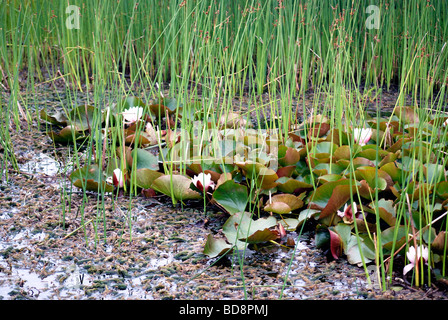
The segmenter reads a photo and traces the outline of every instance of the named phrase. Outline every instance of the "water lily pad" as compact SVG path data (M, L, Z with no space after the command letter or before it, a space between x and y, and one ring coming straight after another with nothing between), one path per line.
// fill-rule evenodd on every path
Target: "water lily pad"
M192 199L200 199L202 198L201 194L195 191L190 188L191 181L192 180L182 175L165 175L161 176L153 181L151 188L172 198L174 205L180 200L180 201Z
M293 193L298 190L303 189L309 189L313 188L313 185L309 183L292 178L288 177L282 177L276 180L277 185L277 189L283 192L288 193Z
M414 107L406 106L398 106L395 108L396 116L402 121L406 124L418 124L419 122L419 116L415 108Z
M423 165L424 175L425 173L426 182L433 184L435 184L443 180L445 180L445 175L446 177L444 166L439 164L438 164L427 163Z
M288 146L280 145L278 149L278 161L279 165L283 167L287 166L294 165L299 161L300 161L300 155L299 151L291 147L286 147Z
M331 174L341 174L344 170L345 168L336 163L319 163L313 168L312 172L317 176L319 176Z
M408 228L405 226L394 226L388 228L381 232L381 238L383 249L387 250L386 253L398 250L401 246L402 245L406 242L408 233Z
M323 211L319 214L319 219L322 219L332 214L337 212L337 210L349 200L352 194L356 193L356 186L360 185L355 181L347 179L342 179L337 181L328 182L320 186L310 195L309 200L309 208L314 209L319 209Z
M394 162L390 162L380 167L380 170L386 172L391 178L394 183L396 183L401 184L402 180L402 176L401 169L396 165L398 164Z
M151 104L149 107L152 113L158 116L165 117L167 111L169 115L170 114L175 114L176 110L180 105L179 104L175 98L165 98L160 100L160 102L155 104Z
M375 253L375 248L373 243L371 239L367 235L363 234L359 234L358 236L354 235L351 236L349 241L347 244L347 248L346 252L347 260L350 264L355 264L361 267L363 263L368 263L374 260L376 256Z
M255 162L249 161L244 162L239 162L235 163L242 171L246 178L256 180L256 184L258 188L265 189L269 189L273 188L277 185L276 181L278 177L277 173L272 169L268 168L262 164Z
M444 254L442 253L446 252L447 246L448 233L445 231L440 231L434 239L431 245L431 249L435 251Z
M324 141L324 142L317 143L314 147L310 152L316 156L320 154L330 155L334 155L333 154L338 147L336 144L328 141Z
M95 117L102 117L98 111L96 107L88 105L83 107L83 105L74 108L68 113L69 123L75 126L81 130L87 130L95 125ZM102 124L102 119L98 122Z
M219 185L213 193L213 199L221 206L230 214L234 214L245 210L249 199L247 187L243 185L237 183L232 180L227 180Z
M287 166L279 168L276 173L279 178L282 177L291 177L293 174L296 168L296 166L290 165L291 166Z
M434 188L435 193L441 198L445 200L448 199L448 183L447 181L444 181L437 183L435 187Z
M365 166L357 168L354 172L357 180L365 180L370 187L374 190L377 188L382 191L386 190L386 188L392 186L394 183L392 179L386 172L376 168Z
M53 115L49 115L46 111L47 110L42 109L40 112L40 119L54 125L60 125L62 126L67 125L68 121L68 119L64 113L59 111L54 113Z
M391 200L381 199L377 201L378 209L378 210L380 218L386 222L389 226L394 226L396 221L396 211L394 206L394 202ZM375 203L371 203L371 207L375 207L376 205Z
M104 174L97 164L87 165L71 173L69 177L71 181L76 187L91 191L102 192L100 191L111 192L114 190L114 186L106 182L106 178Z
M144 149L138 148L134 149L126 148L126 159L128 167L132 168L135 157L136 165L135 169L140 169L145 168L153 170L158 170L159 167L158 162L158 158L150 152Z
M147 105L139 98L134 96L128 96L120 101L116 104L115 109L118 111L122 111L127 110L133 108L140 107L144 109L145 109Z
M277 220L272 216L255 220L252 219L252 214L248 212L238 212L230 217L223 226L223 232L230 243L237 243L237 241L245 242L254 244L255 243L260 243L276 239L279 233L275 230L270 230L269 228L273 227L277 224Z
M291 231L295 231L297 228L300 222L299 219L291 218L285 218L278 221L285 228L285 230Z
M266 204L264 208L265 211L281 214L286 214L298 209L302 207L304 203L300 198L291 194L276 194L269 199Z
M219 256L224 255L232 251L233 245L227 243L225 239L217 238L213 237L210 233L207 237L207 240L204 248L203 253L211 258L213 258Z
M330 124L326 123L313 123L313 124L308 130L308 136L311 138L317 138L322 137L327 134L330 129Z
M54 142L63 144L71 142L73 142L85 139L86 137L83 131L78 128L74 126L67 126L59 131L59 132L52 131L48 131L48 135Z
M136 170L136 180L135 182L138 187L145 189L151 188L151 186L154 181L155 180L163 175L164 174L160 172L146 168L141 168Z
M342 175L338 174L326 174L318 177L318 179L321 184L328 182L332 182L337 181L343 178Z
M333 154L333 158L335 161L343 159L345 160L349 160L354 157L355 157L357 153L361 151L361 147L358 145L351 146L347 145L342 145L335 150Z
M340 237L337 233L333 231L328 228L320 226L316 230L315 239L316 247L319 248L324 249L329 247L332 255L334 259L338 259L342 252L343 247L342 246L342 241Z

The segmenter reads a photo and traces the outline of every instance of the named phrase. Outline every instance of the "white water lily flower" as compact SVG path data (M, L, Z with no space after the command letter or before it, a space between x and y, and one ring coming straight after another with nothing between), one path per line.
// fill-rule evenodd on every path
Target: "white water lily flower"
M122 171L118 168L113 171L113 183L115 187L122 188L124 185L124 176Z
M211 179L211 173L205 174L201 172L201 173L193 178L192 181L196 188L203 192L208 190L210 188L214 189L215 185L213 181Z
M144 111L142 107L134 107L130 108L121 113L122 114L124 118L126 123L133 123L139 120L143 115L143 111Z
M422 245L423 246L418 246L416 251L415 246L409 247L409 248L406 254L407 257L410 263L403 268L403 275L404 275L408 272L413 269L416 264L421 260L419 259L423 259L426 264L428 261L428 249L427 247Z
M373 132L374 131L370 128L364 129L366 128L354 128L354 137L355 143L357 143L361 146L363 146L367 144L371 137Z

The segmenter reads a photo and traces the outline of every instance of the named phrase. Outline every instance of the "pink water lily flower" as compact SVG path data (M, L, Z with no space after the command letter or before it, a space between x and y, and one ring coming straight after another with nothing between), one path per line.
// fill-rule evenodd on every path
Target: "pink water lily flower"
M132 107L126 110L121 113L123 116L126 123L133 123L139 120L143 115L143 111L144 111L142 107Z
M403 268L403 275L404 275L414 268L417 263L422 259L424 260L425 264L427 264L428 260L428 249L427 247L422 245L423 246L418 246L416 251L415 246L409 247L409 248L406 254L407 257L410 263Z
M361 146L363 146L367 144L370 139L372 135L373 131L371 128L355 128L354 131L354 139L355 143L357 143Z
M215 185L211 178L211 173L205 174L201 172L202 173L200 173L192 179L192 181L196 188L203 192L208 190L209 188L214 189Z
M355 202L352 202L354 203L349 205L345 204L343 211L338 210L337 212L338 216L349 222L353 221L353 217L358 218L359 214L357 210L357 206Z

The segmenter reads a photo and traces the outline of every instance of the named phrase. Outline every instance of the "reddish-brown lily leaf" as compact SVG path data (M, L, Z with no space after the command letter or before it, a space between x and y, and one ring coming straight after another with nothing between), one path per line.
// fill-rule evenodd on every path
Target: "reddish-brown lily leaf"
M447 236L448 236L446 231L442 231L440 232L439 232L433 241L431 245L431 249L436 251L440 253L442 253L446 252L447 244Z
M356 186L360 184L353 180L345 179L345 178L337 181L327 182L320 186L310 195L309 200L309 208L314 209L323 210L319 216L319 220L321 217L325 217L335 212L350 198L350 194L356 191Z
M308 133L308 137L311 138L316 138L321 137L327 134L330 129L330 125L327 123L314 123L310 129L309 127Z
M291 166L280 167L277 171L277 175L279 178L284 177L291 177L295 170L296 166L294 165L289 165Z
M278 152L278 157L279 157L278 161L280 165L284 167L286 166L295 165L299 160L300 162L300 155L299 151L291 147L281 146L280 145Z
M342 250L342 242L340 236L335 232L331 230L328 230L330 235L330 250L332 255L334 259L338 259L340 257Z
M352 182L352 186L349 184L336 185L333 190L327 204L319 215L319 219L322 219L335 213L350 199L352 194L356 193L356 187L355 182Z
M409 124L418 124L419 122L419 118L418 114L415 109L415 108L407 106L397 106L395 110L397 117L401 119L404 123Z

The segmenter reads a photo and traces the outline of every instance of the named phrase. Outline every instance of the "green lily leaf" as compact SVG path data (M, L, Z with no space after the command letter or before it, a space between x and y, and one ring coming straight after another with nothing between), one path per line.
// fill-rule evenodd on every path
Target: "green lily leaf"
M162 174L164 173L146 168L141 168L136 170L136 182L135 182L138 187L145 189L151 188L152 183L158 178L164 175Z
M379 169L371 167L364 166L356 169L355 174L357 180L365 180L371 189L375 190L377 188L382 191L386 190L387 186L391 186L394 184L391 177L385 172Z
M137 170L140 169L145 168L153 170L158 170L159 167L158 162L158 158L150 152L144 149L137 148L132 150L128 148L127 150L126 148L126 157L128 168L132 168L134 158L136 158L136 165L135 169Z
M137 107L141 107L145 109L147 106L141 99L133 96L129 96L119 101L115 107L116 110L120 110L122 111L127 110L131 108Z
M333 154L338 147L339 146L334 143L326 141L316 144L315 146L310 153L314 154L315 156L319 154L327 154L328 156L333 155Z
M358 237L356 235L352 235L347 245L346 256L347 254L347 259L350 264L355 264L361 267L363 263L368 263L374 260L376 256L375 255L375 248L373 243L371 239L367 235L363 234L359 234ZM358 243L359 238L360 247Z
M280 166L283 167L294 165L299 161L300 161L300 155L299 151L291 147L286 147L288 146L281 145L278 149L278 161Z
M426 182L433 184L435 184L446 179L444 179L446 175L445 172L444 166L439 164L426 163L423 166Z
M190 188L191 181L192 180L182 175L163 175L153 181L151 188L172 198L174 205L179 201L194 199L201 199L202 195L195 191Z
M297 228L300 222L299 219L289 218L286 218L279 220L279 223L282 224L285 229L286 230L291 231L295 231Z
M47 133L48 135L54 142L64 144L71 142L74 142L82 140L86 138L86 137L83 131L78 128L74 126L67 126L59 131L59 132L50 131Z
M228 244L224 239L215 238L210 234L209 234L204 248L203 253L211 258L213 258L219 256L224 255L232 251L233 245Z
M256 243L260 243L276 239L278 236L278 232L274 230L270 230L269 228L273 227L277 224L277 220L272 215L267 218L262 218L255 220L252 219L252 214L248 212L238 212L230 217L223 226L223 231L229 242L235 244L239 242L244 242L253 244Z
M58 125L62 126L67 125L68 121L68 120L65 114L64 113L59 111L52 115L50 115L45 111L47 110L42 109L40 112L40 119L54 125Z
M276 180L277 185L277 189L285 193L293 193L297 190L302 189L312 189L313 185L309 183L292 178L286 177L282 177Z
M342 160L349 160L362 150L362 148L358 145L348 146L350 145L341 145L341 146L337 148L333 154L333 158L335 161Z
M104 174L97 164L88 165L76 170L70 174L70 180L76 187L84 189L90 191L94 191L99 192L103 190L106 192L111 192L114 190L114 186L106 182L106 178Z
M304 203L301 199L291 194L276 194L270 198L264 208L265 211L272 212L280 214L286 214L298 209L302 207Z
M259 188L264 189L270 189L276 187L277 184L276 181L278 177L277 173L272 169L268 168L262 164L250 161L244 162L237 162L236 164L243 172L247 179L252 179L256 180L256 184Z
M340 174L324 174L326 175L319 176L318 179L321 184L325 184L324 183L337 181L343 178Z
M247 187L243 185L237 183L232 180L227 180L218 186L213 193L213 199L221 206L231 215L245 210L249 199Z
M319 163L314 167L312 171L315 175L319 176L331 174L341 174L344 170L346 168L335 163Z
M178 101L174 98L164 98L157 104L151 104L149 107L151 111L154 115L164 117L166 114L167 111L170 114L174 114L179 106Z
M396 221L396 212L393 201L392 200L380 199L377 204L380 217L382 219L390 226L394 226ZM371 208L375 207L376 203L371 203Z
M383 249L384 249L386 254L392 253L392 249L395 251L399 249L403 245L407 239L408 230L406 226L394 226L388 228L381 232L381 237Z
M401 184L402 180L402 175L400 167L399 169L396 162L390 162L380 167L380 170L387 173L391 178L393 182L400 184Z
M434 188L435 193L441 198L445 200L448 199L448 181L443 181L438 183L437 183L435 187Z
M92 106L88 105L89 106L79 106L71 110L68 115L69 121L70 123L78 128L83 131L87 130L95 125L95 113L98 113L96 108ZM100 122L102 124L102 118Z

